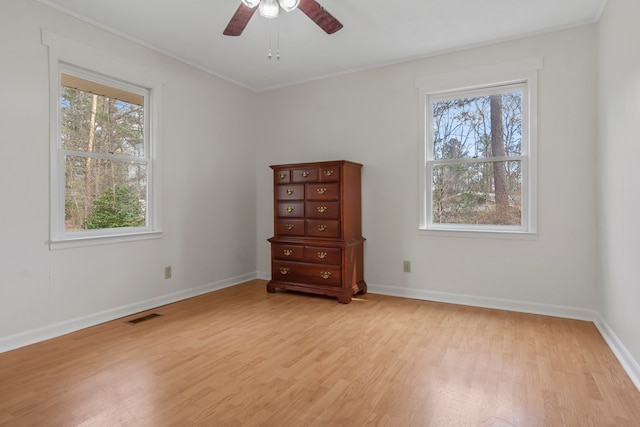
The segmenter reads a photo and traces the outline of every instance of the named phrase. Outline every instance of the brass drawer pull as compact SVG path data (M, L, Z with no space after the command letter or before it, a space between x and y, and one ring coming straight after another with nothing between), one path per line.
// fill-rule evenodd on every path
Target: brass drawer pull
M287 195L292 195L294 191L293 189L287 189L286 192Z
M294 211L294 208L289 206L289 207L286 208L286 210L289 214L290 213Z
M301 173L302 177L306 177L305 178L309 176L309 172L308 171L304 171Z
M328 226L324 225L320 224L322 225L318 225L317 228L320 232L326 231L327 227Z
M289 249L284 249L283 252L284 256L291 256L293 254L293 250Z
M325 194L327 190L326 188L322 187L320 188L318 188L317 191L318 194Z
M320 213L325 213L327 211L327 207L325 206L318 206L317 208L317 212Z
M329 177L333 175L334 173L334 171L332 170L325 170L324 173L325 176Z
M279 176L280 179L284 179L286 176L287 175L283 172L280 172L278 176Z
M327 257L327 253L322 251L317 253L317 257L320 259L325 259Z
M321 278L326 279L327 279L331 278L331 272L327 271L321 271L320 274Z
M288 230L290 230L294 229L295 225L294 227L294 224L285 224L285 228Z
M284 267L280 267L280 273L283 275L285 275L289 273L290 269L291 268Z

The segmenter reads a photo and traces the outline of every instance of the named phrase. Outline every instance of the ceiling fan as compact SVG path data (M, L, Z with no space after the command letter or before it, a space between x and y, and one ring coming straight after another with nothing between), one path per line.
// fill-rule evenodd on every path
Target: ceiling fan
M269 18L273 18L277 17L280 9L288 12L299 9L320 27L324 31L328 34L332 34L341 29L343 25L320 5L314 0L241 0L241 3L222 34L232 36L240 36L256 10L260 10L260 15Z

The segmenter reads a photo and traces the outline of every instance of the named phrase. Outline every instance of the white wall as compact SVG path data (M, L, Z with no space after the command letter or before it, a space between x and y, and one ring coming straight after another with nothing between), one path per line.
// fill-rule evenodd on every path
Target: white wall
M363 234L367 241L365 247L365 278L371 290L394 294L589 318L595 306L596 265L596 25L567 30L350 74L260 94L261 109L265 115L260 124L264 134L257 148L258 218L258 270L263 278L269 276L269 247L266 239L273 234L271 164L318 160L345 159L363 163ZM416 80L427 75L502 63L540 56L544 57L544 68L539 73L538 237L534 240L507 240L491 238L430 237L418 235L418 145L420 141ZM402 273L402 260L412 260L413 273Z
M170 301L255 277L255 151L252 131L244 119L252 107L253 93L50 9L32 0L3 0L0 4L0 92L4 98L0 105L0 181L3 190L0 216L0 351ZM154 71L163 80L162 143L162 216L164 233L160 239L82 248L50 251L46 243L49 237L49 150L48 49L41 42L42 28ZM166 265L172 265L173 278L165 281L163 272Z
M640 3L636 0L610 0L602 17L598 27L599 115L599 242L601 265L601 281L598 296L598 310L624 348L619 348L619 357L629 361L627 367L640 381L640 366L636 361L640 361L640 226L638 219L640 208L638 169L637 159L640 155L640 141L638 127L640 116L640 52L637 47L637 42L640 38L640 28L637 21L640 16Z

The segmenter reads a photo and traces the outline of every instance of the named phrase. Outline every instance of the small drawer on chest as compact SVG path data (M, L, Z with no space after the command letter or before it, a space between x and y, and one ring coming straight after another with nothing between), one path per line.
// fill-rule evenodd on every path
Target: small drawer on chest
M276 231L278 235L299 236L303 236L305 233L305 220L299 219L277 219L276 224L277 229Z
M285 185L276 185L276 196L277 200L303 200L305 193L305 188L303 184L293 184L289 185L283 184Z
M323 182L336 182L340 181L340 166L327 166L320 168L320 174L319 179Z
M307 187L306 200L339 200L339 183L316 183L314 184L308 184Z
M304 258L304 246L295 245L277 244L272 244L272 254L275 259L287 260L294 261L302 261Z
M307 167L309 168L298 169L294 169L291 171L292 175L292 182L314 182L318 181L318 168L314 167Z
M277 202L277 217L304 217L304 202Z
M335 238L340 237L340 221L336 220L307 220L307 235L314 237L320 237Z
M341 249L339 248L313 247L315 246L304 246L304 260L307 262L320 264L333 265L341 265Z
M306 217L314 219L340 219L340 203L335 201L327 201L325 202L306 202Z
M289 183L290 181L290 170L286 169L279 169L274 171L274 177L276 184L281 183Z

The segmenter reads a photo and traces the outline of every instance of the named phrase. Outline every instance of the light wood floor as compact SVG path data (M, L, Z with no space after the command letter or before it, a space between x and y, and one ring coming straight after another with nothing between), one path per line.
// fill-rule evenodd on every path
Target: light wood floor
M255 281L153 310L162 316L133 325L123 322L140 316L132 316L0 355L0 426L245 426L493 426L640 426L640 395L592 323L586 322L367 294L344 306L333 299L282 292L267 294L264 281Z

